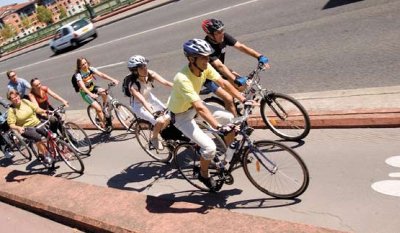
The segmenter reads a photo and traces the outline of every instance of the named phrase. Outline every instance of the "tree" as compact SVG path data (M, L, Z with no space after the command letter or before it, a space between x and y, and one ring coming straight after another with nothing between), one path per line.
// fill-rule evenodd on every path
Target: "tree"
M63 7L65 6L59 5L60 13L59 19L62 19L67 17L67 13L65 8Z
M16 30L14 26L13 25L5 24L3 28L0 31L1 36L6 39L9 39L17 35Z
M32 22L31 21L27 16L23 16L21 20L22 26L26 29L27 29L31 26Z
M52 19L53 13L49 9L43 6L38 6L36 10L37 14L37 17L40 22L44 23L49 24L53 23L53 17Z

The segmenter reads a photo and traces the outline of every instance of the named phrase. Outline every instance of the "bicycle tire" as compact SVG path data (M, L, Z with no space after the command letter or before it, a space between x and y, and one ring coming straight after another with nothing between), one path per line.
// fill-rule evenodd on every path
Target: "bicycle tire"
M304 162L296 152L286 145L273 141L265 140L255 141L253 145L256 149L247 148L244 154L242 163L245 174L252 184L258 189L266 194L276 198L291 199L299 196L304 193L308 186L309 182L309 172ZM274 167L272 163L276 165Z
M100 123L100 119L99 121L96 110L90 105L87 108L87 113L89 117L90 120L95 127L99 130L103 132L108 132L106 128L101 127Z
M180 143L175 149L173 153L175 165L182 177L192 185L197 188L203 191L210 192L211 190L201 182L198 178L200 170L200 154L196 151L195 144L186 142L184 143ZM217 153L215 156L221 157L226 151L226 146L224 142L220 136L214 133L210 133L213 135L213 140L217 147ZM217 181L217 185L216 190L220 190L224 182L220 180L219 173L215 168L213 169L209 168L210 177Z
M75 149L75 151L82 155L90 155L92 149L92 145L90 139L85 131L81 127L76 124L72 122L65 122L63 125L63 133L67 142Z
M13 152L16 150L25 158L30 161L32 158L32 153L27 144L23 138L17 134L11 131L8 137L11 141L12 145L10 145Z
M56 148L57 154L66 164L66 165L74 171L78 173L83 174L85 168L83 163L77 152L74 150L70 144L60 139L56 141Z
M284 139L293 141L300 140L304 138L309 134L311 127L310 119L308 114L304 107L294 98L285 94L279 93L267 93L266 97L261 100L260 112L264 122L274 134Z
M136 138L139 144L142 148L149 156L158 161L166 163L170 161L172 157L172 153L167 146L163 142L163 147L165 147L161 150L155 150L157 149L151 147L149 141L152 136L153 127L150 122L144 121L145 120L140 120L136 122L135 130Z
M114 111L118 120L122 124L124 128L130 132L134 132L133 131L132 123L133 123L137 120L136 117L136 116L131 109L131 108L121 103L117 103L115 104L114 105Z

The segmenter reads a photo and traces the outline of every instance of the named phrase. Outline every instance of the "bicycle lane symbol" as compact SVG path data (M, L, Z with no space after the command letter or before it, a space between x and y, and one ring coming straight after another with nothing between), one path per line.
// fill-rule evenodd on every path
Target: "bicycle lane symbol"
M388 180L384 180L376 182L371 185L372 189L380 193L388 195L400 197L400 172L395 172L397 173L389 173L389 177L394 178L399 178L396 180L397 179ZM400 168L400 156L392 156L385 160L386 163L391 166L395 167Z

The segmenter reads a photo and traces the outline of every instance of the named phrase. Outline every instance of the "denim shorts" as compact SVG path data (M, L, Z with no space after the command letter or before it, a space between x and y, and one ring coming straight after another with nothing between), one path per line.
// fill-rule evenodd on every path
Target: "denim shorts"
M205 88L206 86L206 90L207 88L210 92L215 93L219 87L216 83L212 81L207 79L203 85Z

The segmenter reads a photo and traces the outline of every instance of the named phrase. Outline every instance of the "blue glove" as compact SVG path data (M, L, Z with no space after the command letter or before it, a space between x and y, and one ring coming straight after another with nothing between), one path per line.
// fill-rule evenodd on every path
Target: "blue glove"
M269 59L263 55L260 55L258 58L258 62L263 64L263 65L267 63L268 63Z
M248 78L245 76L238 76L240 77L236 77L236 79L234 81L235 84L239 86L242 86L246 84Z

